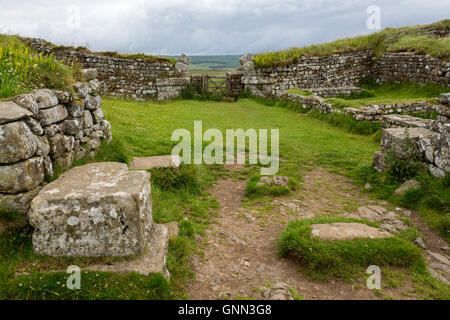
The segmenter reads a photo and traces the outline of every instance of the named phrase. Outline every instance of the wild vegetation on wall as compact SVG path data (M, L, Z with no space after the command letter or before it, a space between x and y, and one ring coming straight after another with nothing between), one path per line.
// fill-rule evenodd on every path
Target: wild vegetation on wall
M262 53L255 55L253 59L256 68L267 68L271 67L284 66L297 63L302 56L310 57L313 56L327 56L333 54L365 50L373 50L376 56L380 56L387 51L394 52L404 51L415 52L422 54L429 54L434 57L439 58L447 58L450 54L449 37L439 38L431 36L423 35L424 28L430 29L434 28L448 32L450 29L450 20L446 19L426 26L414 26L398 28L387 28L379 32L367 35L350 38L344 38L331 42L299 48L295 47L282 51Z
M37 53L17 38L5 35L0 35L0 98L10 97L14 95L30 91L36 88L49 88L67 90L74 84L78 74L77 68L64 65L55 60L52 55L46 56Z

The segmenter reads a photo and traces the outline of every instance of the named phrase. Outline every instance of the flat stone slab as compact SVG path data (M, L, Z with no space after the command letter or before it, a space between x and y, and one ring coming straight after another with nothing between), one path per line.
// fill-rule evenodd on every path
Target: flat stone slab
M157 273L162 273L169 281L170 277L170 274L166 267L167 253L168 249L169 233L165 225L157 224L153 224L149 241L145 249L144 254L133 260L127 261L123 261L110 264L88 266L83 269L88 270L104 272L127 273L135 272L145 276Z
M93 163L73 168L62 175L56 180L45 186L31 203L29 215L30 223L35 229L33 236L33 245L36 253L53 256L129 256L142 254L151 232L152 216L150 174L145 171L135 171L129 172L126 164L110 162Z
M164 156L140 157L133 158L129 166L129 170L143 170L155 168L178 168L180 165L180 159L178 155L174 156L170 155Z
M33 116L33 113L19 106L15 103L11 101L0 101L0 124L2 124L12 122L21 119L25 117Z
M349 240L359 238L368 238L370 239L385 238L393 236L389 232L369 226L365 224L359 223L332 223L330 224L314 224L310 225L312 230L310 236L328 240Z

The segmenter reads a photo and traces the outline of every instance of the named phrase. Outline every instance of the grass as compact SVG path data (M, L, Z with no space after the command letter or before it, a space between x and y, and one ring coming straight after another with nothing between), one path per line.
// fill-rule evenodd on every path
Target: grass
M421 101L431 101L439 96L440 93L448 92L448 88L435 84L428 84L422 85L414 83L393 83L377 84L372 82L364 81L359 86L364 90L360 93L354 93L349 96L340 96L340 97L328 99L324 102L332 104L336 108L352 107L350 108L359 108L362 106L399 103L409 103Z
M70 67L64 65L55 60L52 56L45 56L38 54L17 38L5 35L0 35L0 98L7 98L22 93L28 92L41 87L71 91L71 87L79 77L79 70L76 66Z
M313 92L310 92L304 91L300 89L296 88L292 88L287 91L289 93L295 94L303 96L308 96L313 95Z
M332 54L366 50L372 50L378 57L387 51L415 51L422 54L429 54L434 57L439 58L448 58L450 54L449 38L437 39L423 35L423 26L409 26L411 27L393 28L387 28L379 32L357 37L340 39L336 41L299 48L296 47L281 51L256 54L253 59L256 68L266 68L296 64L302 56L310 57L313 56L328 56ZM446 30L450 30L450 20L446 19L424 27L435 27Z
M297 106L284 102L274 103L264 100L262 104L250 99L241 98L235 103L211 101L181 100L160 103L148 102L138 102L104 98L102 108L106 117L112 124L113 144L102 146L101 151L94 159L79 161L74 165L80 165L89 161L113 161L128 162L131 157L170 154L173 147L179 141L171 141L171 135L174 129L185 128L193 132L193 120L203 120L203 131L209 128L218 128L223 132L229 128L268 128L278 128L280 132L280 170L278 174L288 176L292 182L301 181L301 171L319 166L328 168L334 172L353 177L362 177L360 168L371 164L373 152L379 148L379 144L370 136L354 134L304 114L292 112ZM190 257L201 249L196 246L195 235L203 233L215 215L218 207L217 201L207 192L207 188L220 176L227 174L221 165L185 165L179 171L152 170L153 219L159 223L178 221L180 228L180 235L170 242L167 265L171 275L171 283L167 282L158 275L147 277L136 275L123 276L105 273L91 273L83 274L81 291L70 291L62 286L67 276L64 272L42 273L51 270L65 270L71 263L81 266L92 263L112 261L105 257L100 261L93 259L55 259L48 257L35 256L32 251L30 229L14 229L8 234L0 236L0 298L7 299L31 298L36 299L80 299L84 298L113 299L186 299L185 283L193 276L189 265ZM245 169L244 178L258 176L259 167ZM429 284L427 291L431 298L436 294ZM419 274L420 282L429 283L429 279ZM261 197L274 197L269 193L263 193ZM28 274L16 275L16 273L27 272ZM389 184L387 188L392 193L392 188Z
M291 254L306 266L307 275L316 280L327 280L337 277L347 281L355 280L355 277L361 275L369 265L405 267L425 272L426 267L420 250L404 238L402 234L388 238L378 239L369 239L337 240L333 241L310 237L311 229L310 224L341 222L360 222L376 227L376 224L361 220L341 218L315 218L291 222L283 232L278 241L279 253L283 258Z

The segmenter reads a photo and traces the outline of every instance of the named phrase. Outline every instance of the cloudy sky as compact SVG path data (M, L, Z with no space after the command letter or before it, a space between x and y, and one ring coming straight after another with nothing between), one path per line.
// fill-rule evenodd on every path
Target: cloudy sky
M123 53L141 52L151 54L239 54L249 52L255 53L323 42L349 36L370 33L366 23L369 16L366 9L373 4L380 7L381 28L430 23L450 17L450 0L368 0L228 0L128 0L124 1L104 0L82 0L76 1L54 0L0 0L0 33L9 33L44 38L57 44L65 45L86 46L95 51L117 51Z

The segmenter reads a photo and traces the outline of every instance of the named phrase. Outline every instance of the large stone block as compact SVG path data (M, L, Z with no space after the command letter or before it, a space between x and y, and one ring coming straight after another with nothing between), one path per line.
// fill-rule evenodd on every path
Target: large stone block
M39 106L32 94L24 94L17 96L14 98L14 102L18 105L22 107L31 112L34 116L38 116Z
M36 228L32 239L35 253L55 256L125 256L142 254L151 232L152 220L150 174L145 171L135 171L129 172L125 164L117 163L92 163L87 165L73 168L65 173L58 179L44 187L36 198L31 203L29 215L31 225Z
M37 149L37 138L23 121L17 121L1 125L0 126L0 164L12 163L26 159L34 155Z
M83 81L89 81L97 78L98 74L98 71L95 69L92 68L88 69L83 69L81 70L81 74Z
M394 152L395 156L399 158L405 158L415 154L418 155L425 151L426 147L435 144L438 137L438 134L430 130L423 128L390 128L388 129L383 129L381 144L381 148L383 153L390 150Z
M53 107L45 109L41 109L39 112L39 116L38 116L40 123L42 126L46 126L53 123L59 122L65 119L68 115L67 109L62 105L58 105Z
M16 121L23 118L28 117L33 115L33 113L19 106L13 102L11 101L0 101L0 124L2 124Z
M0 193L18 193L34 189L40 185L44 180L44 164L43 166L44 158L42 157L35 157L9 165L0 165Z

